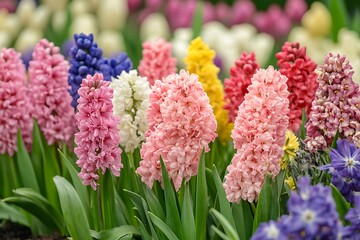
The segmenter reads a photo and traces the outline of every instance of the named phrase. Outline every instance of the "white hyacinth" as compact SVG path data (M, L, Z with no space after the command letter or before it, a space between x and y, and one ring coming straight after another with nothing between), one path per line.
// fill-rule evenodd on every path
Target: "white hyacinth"
M145 132L148 126L146 113L149 106L149 95L151 91L147 78L139 76L136 70L132 70L128 73L124 71L117 78L113 78L110 87L114 89L113 100L114 110L114 114L121 118L119 127L121 138L121 145L125 148L125 152L129 153L138 147L145 138Z

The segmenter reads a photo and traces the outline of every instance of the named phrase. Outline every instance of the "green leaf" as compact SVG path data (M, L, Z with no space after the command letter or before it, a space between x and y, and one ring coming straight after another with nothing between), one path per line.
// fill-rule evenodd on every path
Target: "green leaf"
M140 229L141 235L144 240L152 240L152 239L146 229L143 223L139 218L135 216L136 219L139 227ZM156 232L153 236L153 239L158 239L157 235L156 237Z
M197 5L195 13L193 16L192 26L193 34L193 39L199 36L200 36L201 30L203 24L202 17L203 11L203 7L204 3L201 1L197 1Z
M163 208L156 196L151 189L148 188L148 186L144 185L144 192L146 200L151 212L153 213L158 217L163 220L165 220L165 214L163 210Z
M30 213L34 216L38 218L42 223L52 230L57 230L63 233L63 218L60 212L50 204L51 203L37 192L32 189L28 188L21 188L13 191L17 196L7 198L3 200L7 203L10 203L19 207Z
M6 202L0 201L0 219L10 220L13 222L18 223L22 225L27 226L29 227L30 225L24 214L15 207L5 203Z
M338 33L341 28L347 27L347 13L345 5L343 1L344 0L329 0L329 9L331 14L332 22L332 41L337 42Z
M352 23L351 29L359 34L360 34L360 11L359 9L355 9L355 13L353 18Z
M19 169L20 177L22 181L24 187L32 188L34 190L38 192L40 192L39 186L37 180L33 166L24 144L21 134L19 129L17 135L17 139L18 151L16 155L17 165L20 166Z
M104 229L108 229L113 228L117 225L115 225L114 205L115 201L114 190L114 184L113 180L112 175L109 170L107 170L104 175L100 177L100 185L98 189L99 192L100 190L101 203L103 222L104 226L103 224Z
M64 178L59 176L55 176L54 181L59 195L60 203L66 226L73 240L91 240L90 228L85 212L84 208L77 193L71 184Z
M205 161L204 150L201 155L200 160L197 178L196 189L195 206L195 223L197 232L196 233L196 239L200 240L205 239L206 239L206 225L208 209L208 204L207 199L208 197L207 192L207 188L205 172Z
M242 240L250 239L251 235L252 235L253 221L253 215L248 202L241 200L242 201L238 204L232 204L232 212L237 231L238 231L239 238Z
M211 227L213 231L217 234L224 240L232 240L227 236L225 235L227 234L225 234L213 225Z
M59 207L59 203L58 201L56 189L53 181L52 180L53 176L60 175L60 171L57 160L55 154L56 150L54 145L49 145L48 146L47 141L42 133L39 128L34 128L36 140L35 141L39 144L42 155L42 163L43 169L42 173L43 179L45 184L46 196L50 203L52 203L54 206Z
M148 212L149 215L151 220L154 224L156 226L166 235L167 239L172 240L177 240L179 239L166 223L165 223L159 218L150 212Z
M300 128L300 138L304 140L306 138L306 134L307 130L305 126L306 122L307 122L307 118L305 109L302 109L302 120Z
M332 184L330 184L332 191L332 195L335 202L337 211L339 214L339 216L343 223L345 224L346 220L345 221L345 216L351 207L349 203L347 202L343 196L336 187Z
M110 229L100 231L99 233L100 237L99 239L102 240L102 239L107 240L116 240L121 239L126 236L128 235L132 235L141 236L141 234L139 230L138 229L131 225L124 225L122 226Z
M194 215L193 211L192 202L190 194L189 185L185 185L185 189L183 201L181 212L181 221L183 233L183 239L194 240L196 240L196 233Z
M253 225L253 233L255 232L261 222L266 222L270 220L270 213L272 206L272 189L273 183L272 176L268 174L266 177L265 183L263 184L259 197L256 209Z
M39 146L43 143L39 142L39 140L38 135L40 131L38 126L37 121L34 121L33 133L32 137L33 139L31 155L31 158L36 176L37 178L41 193L44 197L46 195L45 184L43 173L43 163L41 146Z
M210 212L215 215L215 216L221 224L225 231L225 232L229 238L229 239L234 240L239 240L239 237L236 231L229 221L227 220L225 216L224 216L219 212L215 209L214 208L210 209Z
M182 233L180 217L178 208L175 195L174 189L171 183L163 161L162 158L160 158L162 170L162 177L164 185L165 202L166 214L166 223L177 235L181 240L182 238Z
M338 129L337 131L332 142L331 147L331 148L336 149L337 147L337 142L339 133Z
M276 219L280 217L280 198L282 194L283 185L285 176L285 171L281 170L279 174L275 177L275 182L273 186L272 193L272 201L270 213L270 218L272 219Z
M78 171L73 164L62 151L58 150L61 157L67 169L70 174L73 185L80 198L81 202L85 209L87 217L90 221L91 224L91 218L91 214L89 198L86 186L82 184L82 183L78 175Z
M219 202L220 206L220 211L223 216L228 220L232 227L235 227L235 223L233 218L232 213L229 202L226 197L225 189L224 188L221 180L217 170L215 166L214 166L212 171L218 195Z

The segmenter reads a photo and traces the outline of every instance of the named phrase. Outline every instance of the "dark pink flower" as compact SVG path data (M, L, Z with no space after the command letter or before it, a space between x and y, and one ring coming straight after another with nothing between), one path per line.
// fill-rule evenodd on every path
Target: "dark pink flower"
M11 157L17 149L17 132L20 128L22 135L22 137L27 148L30 149L32 141L32 135L33 121L31 117L32 106L29 100L29 94L26 81L25 67L21 61L20 54L11 49L3 48L0 52L0 134L0 154L8 153Z
M285 42L282 47L282 51L276 54L276 58L278 59L277 63L280 68L280 73L286 76L288 79L287 83L289 92L290 108L289 116L290 120L289 127L292 131L298 131L301 124L302 114L302 109L304 109L308 115L310 113L312 101L313 101L318 84L316 80L317 74L316 76L315 70L317 66L315 62L310 59L306 54L306 47L301 47L299 43L295 43Z
M40 128L44 134L49 145L59 141L69 142L75 131L75 115L74 110L71 106L72 99L68 91L70 87L67 82L68 78L68 74L69 64L60 53L60 49L50 42L43 38L35 47L33 54L32 53L33 58L29 65L30 84L31 102L34 108L32 114L32 115L38 122Z
M230 70L230 78L225 79L224 82L225 99L226 105L225 103L224 109L228 110L229 120L230 122L234 122L237 115L239 106L243 102L245 94L249 91L247 89L251 82L251 79L254 73L259 69L259 65L256 63L255 55L252 51L250 54L243 52L239 59L235 61L235 65Z
M77 163L81 169L79 176L83 181L83 185L90 185L95 190L97 187L97 180L100 174L104 174L108 168L115 176L120 176L120 170L123 166L121 162L120 136L118 132L119 118L113 114L113 106L112 102L113 94L113 90L109 86L110 82L104 81L102 74L96 73L93 77L89 75L82 82L79 92L80 97L78 100L78 111L75 116L79 131L75 135L75 142L77 146L74 150L78 158Z

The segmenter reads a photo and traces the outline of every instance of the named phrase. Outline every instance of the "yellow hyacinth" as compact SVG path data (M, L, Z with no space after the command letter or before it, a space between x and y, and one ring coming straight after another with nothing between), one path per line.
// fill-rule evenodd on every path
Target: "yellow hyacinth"
M291 190L295 190L296 188L294 180L291 176L284 180L284 181L289 187Z
M283 147L284 153L284 155L280 162L281 168L282 169L286 169L289 162L294 161L296 154L296 153L299 149L299 144L298 139L292 131L288 130L286 132L286 138L285 143Z
M188 50L188 54L185 60L187 70L191 73L197 74L205 92L207 93L217 121L217 133L221 142L224 144L231 139L230 137L231 131L233 128L233 123L229 123L227 110L223 109L225 102L223 101L224 97L224 91L223 86L218 76L219 68L214 65L213 60L215 56L215 52L212 50L198 37L191 42Z

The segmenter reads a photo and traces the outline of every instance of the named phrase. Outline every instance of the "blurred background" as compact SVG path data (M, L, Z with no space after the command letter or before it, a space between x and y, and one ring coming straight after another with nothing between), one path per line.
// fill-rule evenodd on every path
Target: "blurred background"
M326 0L322 1L304 0L197 0L40 0L0 0L0 48L7 47L12 47L21 53L25 64L30 60L33 47L42 38L46 38L60 47L65 57L73 45L73 33L93 33L95 41L103 50L105 56L110 56L120 52L127 52L136 68L142 56L142 42L163 38L172 43L173 54L178 60L179 68L184 65L183 60L187 52L187 47L191 39L199 35L210 47L216 51L216 64L223 70L219 73L225 78L228 74L228 70L243 51L255 52L257 59L261 66L275 65L276 61L274 54L279 51L285 41L295 41L307 47L308 54L316 63L321 63L326 53L332 51L347 55L355 69L360 69L360 0Z

